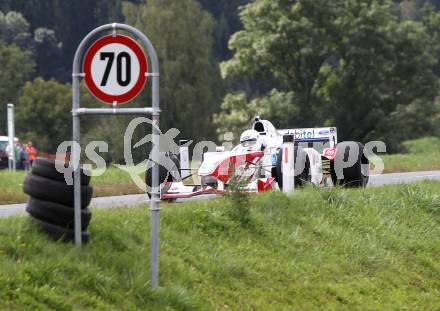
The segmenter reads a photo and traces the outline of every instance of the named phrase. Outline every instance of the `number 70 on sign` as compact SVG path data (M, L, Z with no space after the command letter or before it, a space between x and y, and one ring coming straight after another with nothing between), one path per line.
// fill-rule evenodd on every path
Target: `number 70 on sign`
M147 57L141 46L134 40L128 36L120 35L109 35L101 38L94 42L88 50L84 57L83 66L84 77L86 85L91 93L98 99L103 102L109 104L120 104L125 103L135 98L142 90L147 79L148 65Z

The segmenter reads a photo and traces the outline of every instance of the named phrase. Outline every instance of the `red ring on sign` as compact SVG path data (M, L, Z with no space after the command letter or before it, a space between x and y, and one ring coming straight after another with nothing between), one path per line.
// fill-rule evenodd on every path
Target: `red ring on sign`
M142 91L147 80L146 74L148 73L148 61L142 48L136 41L129 37L124 35L107 35L97 40L87 51L83 63L83 71L85 75L84 79L87 87L94 96L101 101L107 104L112 104L115 102L119 104L125 103L133 99ZM134 52L138 59L140 66L139 75L135 84L128 92L120 95L111 95L100 90L92 79L91 68L93 59L97 52L103 47L109 44L112 44L117 43L127 46Z

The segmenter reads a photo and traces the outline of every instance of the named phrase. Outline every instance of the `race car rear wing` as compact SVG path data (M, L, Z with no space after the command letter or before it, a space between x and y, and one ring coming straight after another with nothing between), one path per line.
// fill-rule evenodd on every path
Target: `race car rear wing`
M315 128L293 129L286 129L277 131L279 135L293 135L294 137L295 143L307 143L320 142L324 143L329 142L331 148L335 147L337 143L337 131L336 127L328 127L324 128Z

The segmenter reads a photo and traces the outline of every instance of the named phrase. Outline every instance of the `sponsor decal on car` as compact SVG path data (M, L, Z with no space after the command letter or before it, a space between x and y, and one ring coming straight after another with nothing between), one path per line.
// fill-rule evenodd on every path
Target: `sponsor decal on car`
M315 137L315 130L304 130L300 129L302 130L295 130L293 134L294 134L294 139L296 140L307 139L311 139Z
M294 136L294 140L299 141L314 141L319 140L328 139L335 136L336 134L336 128L332 128L328 127L329 128L313 128L295 129L291 129L279 131L281 135L292 135Z
M335 158L336 154L336 149L334 148L326 148L325 150L324 148L323 155L326 157L331 160L333 160Z
M272 156L272 166L276 166L277 162L277 154L273 153Z

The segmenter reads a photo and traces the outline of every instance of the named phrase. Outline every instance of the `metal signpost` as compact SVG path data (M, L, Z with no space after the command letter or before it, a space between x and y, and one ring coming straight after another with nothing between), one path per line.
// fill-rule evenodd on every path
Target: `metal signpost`
M87 115L120 115L135 114L142 115L151 114L153 123L152 138L153 147L152 152L152 160L154 164L152 168L152 186L150 206L151 216L151 242L150 271L151 283L153 287L158 287L159 215L160 207L158 166L159 160L159 118L160 114L159 103L159 65L156 51L148 38L136 28L124 24L114 23L101 26L90 32L82 41L78 47L74 57L72 77L72 91L73 141L77 143L73 145L71 164L80 163L80 150L77 150L80 142L80 116ZM81 235L81 195L80 168L75 166L74 175L74 195L75 243L78 247L82 244ZM119 105L128 102L138 95L142 90L146 81L150 76L152 80L152 107L142 108L119 108ZM80 101L80 78L84 78L86 84L91 93L101 101L112 106L112 108L81 108ZM151 72L148 71L148 61L142 47L133 39L125 35L117 34L118 30L130 34L141 42L147 53L151 62ZM108 34L93 42L97 35L106 32ZM81 60L83 60L83 66L81 69Z
M13 104L9 103L7 106L7 115L8 131L9 147L8 162L8 166L9 170L11 170L15 171L16 169L15 148L15 135L14 106Z

